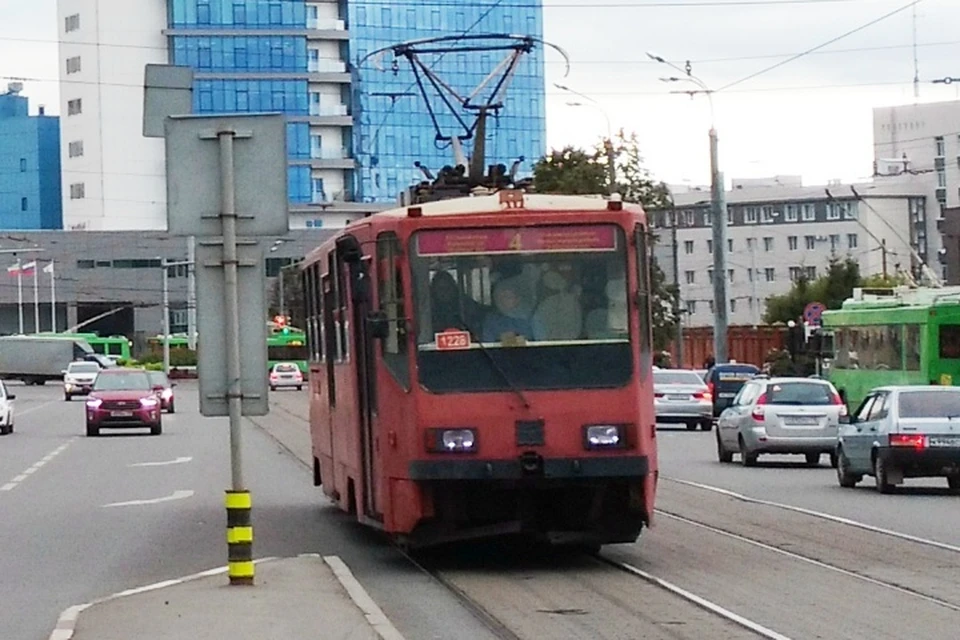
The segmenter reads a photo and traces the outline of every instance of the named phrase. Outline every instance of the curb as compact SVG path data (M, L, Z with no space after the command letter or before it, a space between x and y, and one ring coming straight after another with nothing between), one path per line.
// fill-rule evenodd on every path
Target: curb
M361 611L372 628L382 640L406 640L400 633L354 576L348 566L337 556L323 556L311 552L296 556L300 558L322 558L345 590L350 599ZM83 611L92 606L129 596L152 591L226 573L228 568L224 566L189 575L181 578L163 581L141 587L125 590L84 604L71 606L61 613L54 629L50 635L48 640L71 640L74 635L78 618ZM281 559L276 557L269 557L253 561L258 564Z
M48 640L71 640L75 632L76 624L81 612L92 606L125 597L197 580L227 572L227 567L225 566L204 571L175 579L163 581L140 587L126 590L103 597L84 604L76 605L67 608L60 615L54 629L50 635ZM257 564L272 561L279 558L269 557L253 561Z

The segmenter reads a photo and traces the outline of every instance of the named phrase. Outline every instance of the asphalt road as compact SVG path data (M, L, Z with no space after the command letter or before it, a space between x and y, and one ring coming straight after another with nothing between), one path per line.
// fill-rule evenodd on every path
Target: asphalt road
M229 435L226 420L200 417L195 386L187 383L178 389L177 414L164 416L164 435L152 438L144 431L122 432L99 438L84 437L83 400L65 403L59 386L25 387L12 383L9 390L16 394L16 433L0 438L0 490L0 527L0 637L4 640L46 640L63 609L123 590L183 576L226 564L224 490L230 486ZM377 602L389 601L412 617L410 638L456 638L459 630L480 639L488 632L447 591L412 566L380 538L358 527L324 505L302 464L259 429L248 423L244 431L244 463L246 482L252 491L256 557L293 556L303 553L340 554Z

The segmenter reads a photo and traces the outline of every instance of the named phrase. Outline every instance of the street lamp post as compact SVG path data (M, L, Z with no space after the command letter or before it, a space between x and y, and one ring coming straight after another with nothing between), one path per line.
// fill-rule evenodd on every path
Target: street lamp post
M676 82L687 81L696 84L699 90L682 91L692 97L698 94L705 94L709 101L711 116L711 126L709 132L710 161L711 169L711 203L714 276L713 280L714 298L714 357L717 362L725 362L727 357L728 309L726 286L727 212L723 174L719 168L718 137L715 125L715 115L712 100L713 91L701 80L693 75L689 60L683 69L663 58L651 53L646 53L650 59L668 66L682 73L681 77L660 78L666 82Z
M194 263L193 260L179 261L169 261L160 257L162 273L162 295L163 317L162 321L163 339L163 369L164 373L169 375L170 365L170 335L171 331L170 324L169 278L169 269L173 267L182 266L192 267Z
M613 132L611 120L609 115L599 102L588 96L572 89L567 86L555 83L554 86L559 89L581 98L587 102L568 102L566 105L576 107L591 106L597 109L603 116L606 122L607 130L607 135L604 146L606 151L607 159L607 170L611 193L612 193L617 183L615 155L613 143Z
M18 312L19 332L20 336L24 334L24 315L23 302L22 279L22 262L19 254L43 253L44 249L40 248L29 248L27 249L0 249L0 254L10 254L14 256L17 261L15 266L18 280ZM37 293L35 288L35 312L36 332L39 333L39 317ZM37 272L37 266L34 262L34 271Z

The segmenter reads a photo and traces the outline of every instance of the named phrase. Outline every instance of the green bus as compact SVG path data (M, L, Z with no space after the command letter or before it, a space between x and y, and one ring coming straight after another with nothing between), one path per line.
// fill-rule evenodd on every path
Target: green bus
M960 287L939 288L855 290L853 297L845 301L840 309L825 311L822 316L823 329L833 337L833 359L829 363L828 378L844 396L851 411L855 410L870 390L878 386L899 384L948 385L960 384Z
M69 333L45 334L43 335L84 340L90 345L94 352L105 356L114 361L131 359L131 341L125 336L112 336L102 337L95 333L84 333Z
M290 327L283 328L268 326L267 350L268 367L272 368L277 362L291 362L296 363L306 378L308 372L306 336L302 330ZM188 341L186 335L171 335L169 341L171 349L188 349ZM163 345L163 336L156 336L148 340L150 351L156 353L162 353Z

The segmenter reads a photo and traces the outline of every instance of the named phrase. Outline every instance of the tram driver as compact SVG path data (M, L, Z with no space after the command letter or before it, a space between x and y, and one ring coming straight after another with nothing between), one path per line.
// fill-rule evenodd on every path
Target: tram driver
M542 332L535 327L537 321L532 317L532 311L530 301L525 299L524 294L525 290L519 277L515 276L497 281L492 287L493 310L484 318L482 337L483 342L499 342L505 338L520 337L529 340Z

